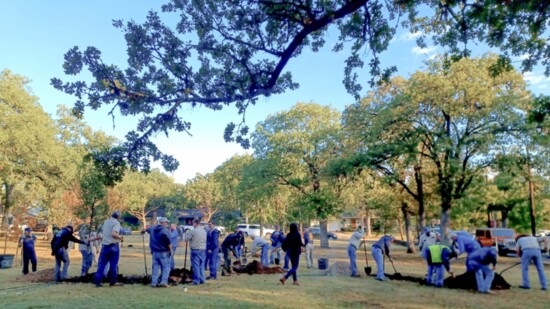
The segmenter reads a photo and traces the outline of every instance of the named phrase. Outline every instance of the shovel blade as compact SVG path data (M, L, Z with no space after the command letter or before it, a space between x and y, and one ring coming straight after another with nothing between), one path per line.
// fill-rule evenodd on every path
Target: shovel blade
M365 267L365 273L368 275L370 275L372 271L372 268L370 267Z

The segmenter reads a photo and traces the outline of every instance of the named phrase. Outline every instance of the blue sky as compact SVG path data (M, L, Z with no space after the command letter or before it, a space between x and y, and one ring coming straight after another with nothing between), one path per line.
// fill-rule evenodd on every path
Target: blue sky
M49 84L52 77L59 77L63 80L69 80L62 72L63 56L68 49L76 45L82 49L88 46L95 46L102 51L105 62L122 66L126 63L124 35L110 24L113 19L142 21L150 9L157 10L164 1L128 0L109 1L105 0L83 1L54 0L50 1L28 0L0 0L0 70L9 69L14 73L28 77L31 81L31 88L46 112L54 116L58 104L71 106L75 99L56 90ZM269 115L291 108L297 102L313 102L331 106L341 111L355 100L345 91L342 83L345 54L331 53L332 43L337 38L335 34L328 38L326 46L318 54L305 50L300 57L291 60L287 69L292 72L294 80L301 85L298 90L267 98L260 98L257 105L250 107L247 113L247 122L251 128ZM223 130L228 122L240 122L240 117L234 108L230 107L222 111L213 111L203 108L184 110L192 122L191 135L183 134L171 134L169 138L162 136L156 138L157 145L165 152L174 155L180 162L180 168L171 174L177 181L182 183L200 173L204 174L210 172L234 154L246 152L240 146L223 142ZM384 65L397 65L400 75L407 76L422 67L423 61L443 50L436 47L421 49L416 46L413 33L399 33L382 59ZM121 139L134 125L133 120L117 117L114 128L105 108L95 112L87 110L84 118L95 130L102 130ZM534 93L550 94L550 78L541 75L542 69L524 75ZM361 76L365 82L365 92L369 76L366 67Z

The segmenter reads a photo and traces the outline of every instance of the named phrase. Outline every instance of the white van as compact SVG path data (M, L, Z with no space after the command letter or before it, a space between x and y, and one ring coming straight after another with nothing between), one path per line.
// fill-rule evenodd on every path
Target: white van
M263 227L263 235L260 235L260 225L258 224L240 224L236 226L242 231L245 237L248 236L255 236L270 237L274 230L272 229L267 228Z

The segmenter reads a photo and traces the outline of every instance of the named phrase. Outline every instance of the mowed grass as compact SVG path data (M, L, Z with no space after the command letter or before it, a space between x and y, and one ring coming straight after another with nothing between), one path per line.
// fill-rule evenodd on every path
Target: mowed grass
M513 286L511 290L497 291L491 295L483 295L471 291L440 289L402 281L379 282L370 277L352 278L345 276L326 276L322 270L305 268L305 260L302 256L299 273L300 286L293 286L291 280L284 286L278 282L279 275L233 275L229 277L221 277L216 281L209 281L203 286L180 285L166 289L158 289L140 285L129 285L113 288L108 287L96 288L91 284L59 284L55 285L27 283L32 288L15 290L5 289L15 286L26 286L20 282L15 282L16 278L21 276L21 267L0 270L0 308L167 308L180 307L215 308L402 308L550 308L550 293L541 291L535 268L530 271L532 289L528 291L517 288L521 283L521 272L519 266L504 273L504 277ZM121 252L120 270L123 275L144 275L143 249L141 235L127 236ZM406 254L403 247L395 247L393 255L396 269L404 275L423 276L426 269L425 264L417 254ZM336 261L347 262L347 235L341 234L342 240L331 241L331 248L324 250L316 248L315 259L322 257L329 258L331 264ZM53 268L54 264L46 240L38 243L39 270ZM77 276L80 272L81 261L79 251L71 250L70 276ZM516 262L518 258L508 257L499 259L498 272ZM184 248L179 247L175 265L180 269L184 264ZM363 272L365 263L363 250L358 250L358 269ZM453 261L453 268L459 274L464 271L464 260ZM369 248L369 261L374 273L376 269ZM386 264L386 273L393 273L392 265ZM150 255L146 254L149 274L151 265ZM11 243L7 253L15 253L15 247ZM127 248L128 244L132 244L134 248ZM188 259L187 268L191 267Z

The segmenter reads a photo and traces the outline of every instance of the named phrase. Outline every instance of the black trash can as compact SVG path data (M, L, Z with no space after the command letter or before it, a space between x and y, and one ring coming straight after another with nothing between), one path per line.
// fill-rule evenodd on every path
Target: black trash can
M0 269L11 268L12 268L13 265L14 255L0 255Z
M325 258L319 258L318 261L318 269L327 269L328 267L329 260Z

